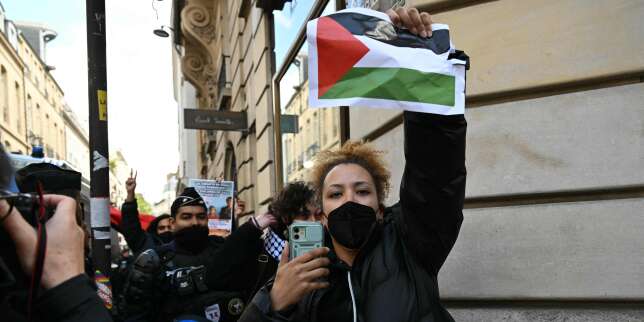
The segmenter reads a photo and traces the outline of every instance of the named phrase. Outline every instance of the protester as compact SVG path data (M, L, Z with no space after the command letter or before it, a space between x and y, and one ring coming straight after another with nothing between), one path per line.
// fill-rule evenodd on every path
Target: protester
M286 231L288 226L292 224L294 220L311 221L318 221L320 218L320 210L316 199L315 192L309 183L302 181L295 181L285 185L285 186L275 198L275 199L269 206L269 211L276 217L277 223L271 226L271 231L275 232L281 239L286 239Z
M204 201L194 188L186 188L173 203L171 209L171 221L174 227L174 241L166 245L143 252L135 261L126 286L125 292L129 321L170 321L179 315L190 314L205 317L216 313L222 317L219 321L235 321L242 312L255 281L248 277L257 275L255 262L262 248L261 239L262 230L275 222L272 215L266 214L253 218L233 232L226 239L216 236L209 236L207 210Z
M465 141L466 123L462 114L449 116L411 112L403 112L406 163L400 190L400 202L386 209L383 204L389 187L389 173L377 151L362 143L348 142L339 150L321 152L312 170L312 181L318 191L324 216L323 223L329 234L326 248L320 248L288 261L288 250L283 253L275 280L260 290L239 321L454 321L440 303L437 279L437 274L454 244L460 229L465 187ZM414 33L431 35L431 20L428 14L419 14L417 9L400 9L388 12L392 21L402 24Z
M320 211L315 199L315 193L310 184L302 181L296 181L287 184L280 192L269 206L269 213L275 217L276 221L268 230L264 237L264 251L258 259L258 267L257 283L254 289L254 293L270 279L276 272L280 257L288 238L288 226L292 224L294 220L311 221L320 221Z
M287 184L280 192L269 206L269 211L276 219L276 223L271 226L264 239L265 250L275 262L276 265L279 260L285 244L288 238L288 228L295 220L310 221L320 221L320 211L315 199L315 193L311 186L307 183L302 181L296 181Z
M172 241L173 237L171 220L171 216L168 214L161 214L154 219L150 222L146 232L151 235L158 238L162 243L168 243Z
M40 294L34 300L32 321L61 321L70 322L93 321L111 321L111 317L96 293L93 283L84 273L84 232L77 222L77 205L74 199L59 195L44 195L43 206L54 209L53 215L44 226L47 236L45 244L46 254L42 268ZM24 214L20 213L15 206L16 196L5 192L0 195L0 248L0 312L3 321L28 321L25 310L28 300L21 296L25 293L23 282L26 275L32 275L37 267L35 255L37 251L37 233L31 225L23 219ZM0 190L4 191L7 185L5 178L11 177L12 170L3 147L0 144ZM12 267L11 262L4 261L8 255L16 255L20 267ZM14 254L7 254L6 250L10 250ZM23 272L17 270L22 268Z
M130 176L126 181L126 186L127 196L121 208L122 215L121 232L124 236L128 245L134 254L136 256L145 250L153 248L172 241L173 237L171 221L169 217L157 217L149 226L147 231L143 230L140 221L136 197L137 173L131 171ZM161 231L158 230L160 225ZM151 229L150 227L156 227Z

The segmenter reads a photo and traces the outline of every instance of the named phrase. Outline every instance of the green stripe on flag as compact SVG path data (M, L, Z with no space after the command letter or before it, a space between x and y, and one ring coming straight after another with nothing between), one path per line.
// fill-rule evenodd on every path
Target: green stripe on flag
M424 72L406 68L379 68L355 67L350 70L330 89L320 99L336 99L360 97L425 103L449 106L455 106L455 76Z

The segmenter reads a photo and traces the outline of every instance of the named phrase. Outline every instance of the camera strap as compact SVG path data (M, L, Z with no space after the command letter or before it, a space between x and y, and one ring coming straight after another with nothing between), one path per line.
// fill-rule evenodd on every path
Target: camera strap
M9 217L12 213L14 209L14 203L9 200L7 200L7 204L8 203L10 207L7 213L1 218L0 219L0 226L5 220L5 219Z
M44 202L42 182L41 184L40 180L37 184L38 204L38 211L36 223L37 223L37 239L35 261L32 273L28 301L28 320L33 321L34 302L37 297L41 282L46 251L47 238L45 225L47 218Z

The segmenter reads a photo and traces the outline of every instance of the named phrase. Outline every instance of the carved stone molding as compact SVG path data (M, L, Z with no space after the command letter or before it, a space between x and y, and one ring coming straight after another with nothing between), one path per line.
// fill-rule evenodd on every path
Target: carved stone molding
M181 62L182 71L185 78L194 85L197 91L199 99L199 108L208 108L213 106L217 88L216 77L216 72L213 65L205 55L204 57L204 53L193 46L186 46L186 54L182 57Z
M212 6L208 7L197 3L194 1L189 1L182 11L182 24L191 36L193 36L196 41L201 42L204 47L209 46L216 38L216 33L217 29L214 9Z
M217 68L216 64L221 45L218 41L218 16L216 0L187 0L181 12L181 29L184 36L184 44L185 54L182 58L182 70L187 80L194 85L198 92L200 108L212 108L214 105L214 100L217 94Z

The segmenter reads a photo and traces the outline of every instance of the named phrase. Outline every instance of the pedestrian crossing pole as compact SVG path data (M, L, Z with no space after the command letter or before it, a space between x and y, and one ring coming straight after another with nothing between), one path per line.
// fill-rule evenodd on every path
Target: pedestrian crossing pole
M91 172L90 179L92 254L94 269L100 272L102 276L109 276L111 263L110 258L110 224L109 209L110 205L109 176L109 159L108 136L106 62L106 33L105 0L86 0L87 45L88 71L89 131L90 168Z

